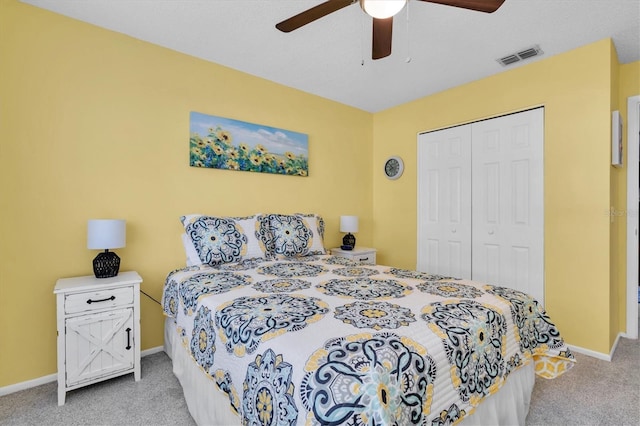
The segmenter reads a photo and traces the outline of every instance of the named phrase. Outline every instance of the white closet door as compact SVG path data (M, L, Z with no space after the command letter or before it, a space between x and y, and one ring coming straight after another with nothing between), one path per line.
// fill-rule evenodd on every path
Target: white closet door
M471 279L471 126L465 125L419 135L418 140L418 229L418 270L462 278Z
M512 288L531 294L540 302L544 304L543 211L543 148L544 110L541 108L472 124L472 203L473 207L472 254L472 276L474 280Z

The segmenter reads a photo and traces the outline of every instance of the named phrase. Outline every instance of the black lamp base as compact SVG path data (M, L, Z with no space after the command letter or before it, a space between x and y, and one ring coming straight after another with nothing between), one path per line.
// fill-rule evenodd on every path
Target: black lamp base
M343 237L343 244L344 246L348 246L355 247L356 239L354 235L350 233L349 233Z
M99 253L93 261L93 265L94 273L96 278L108 278L117 276L119 271L120 262L120 258L115 254L117 253L106 251Z

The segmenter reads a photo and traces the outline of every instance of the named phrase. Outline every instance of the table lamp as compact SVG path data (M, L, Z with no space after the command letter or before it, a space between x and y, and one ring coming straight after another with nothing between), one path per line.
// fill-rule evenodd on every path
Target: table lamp
M343 244L342 248L347 250L351 250L355 246L356 240L355 236L350 233L354 232L358 232L358 216L340 216L340 232L348 232L343 238Z
M97 219L88 221L87 236L87 245L88 249L97 249L105 251L98 254L93 261L93 267L96 278L107 278L117 276L119 271L120 259L117 254L108 250L125 247L126 237L126 228L124 220L112 219Z

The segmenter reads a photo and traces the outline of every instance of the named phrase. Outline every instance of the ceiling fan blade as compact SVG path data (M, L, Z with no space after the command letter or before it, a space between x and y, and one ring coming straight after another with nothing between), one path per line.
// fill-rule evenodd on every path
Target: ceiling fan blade
M299 28L305 25L352 4L356 1L354 0L329 0L300 13L275 25L277 29L283 32L290 32Z
M373 32L372 55L372 60L380 59L390 55L391 53L393 18L380 19L373 18Z
M505 0L418 0L421 1L434 3L468 9L482 12L491 13L495 11L503 4Z

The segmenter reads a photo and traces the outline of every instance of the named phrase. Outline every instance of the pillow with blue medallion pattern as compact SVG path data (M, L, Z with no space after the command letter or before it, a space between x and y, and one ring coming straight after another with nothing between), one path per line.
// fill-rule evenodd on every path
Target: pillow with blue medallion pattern
M216 266L221 264L261 258L267 258L268 254L266 243L267 230L260 230L261 225L264 225L264 221L259 220L260 214L247 217L216 217L201 215L189 215L180 217L187 235L191 240L201 261L211 266Z
M313 234L312 239L312 243L307 254L308 255L323 255L327 253L327 252L324 246L324 231L325 225L324 221L322 217L316 214L310 214L296 213L296 216L302 217L305 222L309 227Z
M266 216L270 235L269 246L276 257L283 258L321 254L325 254L322 235L324 230L324 223L319 216L311 215L294 214L294 215L272 214Z

